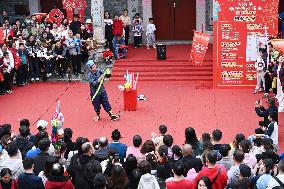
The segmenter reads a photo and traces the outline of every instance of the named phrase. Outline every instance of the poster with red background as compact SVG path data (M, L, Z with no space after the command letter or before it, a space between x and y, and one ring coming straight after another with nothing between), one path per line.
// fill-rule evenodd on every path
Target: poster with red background
M213 14L214 24L213 28L214 44L214 53L213 88L233 88L254 87L256 83L256 73L254 67L254 61L252 61L257 55L258 44L253 44L253 39L267 38L267 36L276 36L278 31L277 29L278 25L278 10L279 0L213 0Z

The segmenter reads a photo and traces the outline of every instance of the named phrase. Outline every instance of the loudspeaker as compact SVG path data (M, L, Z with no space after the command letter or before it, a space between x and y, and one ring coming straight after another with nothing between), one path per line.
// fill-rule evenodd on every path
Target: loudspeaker
M157 52L157 59L160 60L165 60L166 58L166 45L161 44L157 44L156 46Z

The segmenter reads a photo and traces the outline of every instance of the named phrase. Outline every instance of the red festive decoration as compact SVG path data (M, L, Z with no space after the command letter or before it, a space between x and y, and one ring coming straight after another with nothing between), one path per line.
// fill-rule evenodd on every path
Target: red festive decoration
M73 20L73 13L75 6L75 0L63 0L63 8L66 10L68 22L71 23Z
M210 40L210 35L205 33L194 31L194 35L193 39L191 55L191 59L196 66L202 65L206 52L208 48L209 38Z
M52 9L51 11L47 16L47 21L52 23L56 22L57 23L61 23L62 19L63 21L64 15L59 9Z
M85 8L86 10L87 6L86 0L75 0L75 6L78 10L78 14L80 18L80 21L83 22L84 22Z
M47 13L36 13L32 15L36 16L38 22L42 22L43 17L46 17L47 15Z
M85 10L87 7L87 5L86 0L63 0L63 8L66 9L67 14L67 18L69 22L69 23L73 21L73 13L75 8L78 9L78 14L80 18L80 21L83 22L84 20Z

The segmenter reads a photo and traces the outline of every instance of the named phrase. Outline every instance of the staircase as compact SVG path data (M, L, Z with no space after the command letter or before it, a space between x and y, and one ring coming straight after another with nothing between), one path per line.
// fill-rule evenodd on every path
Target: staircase
M125 59L126 60L118 60L115 62L112 74L112 81L124 81L124 75L126 74L127 70L131 73L139 73L139 80L146 81L204 81L209 82L213 81L213 66L212 62L205 62L203 66L194 66L191 61L185 60L166 60L162 61L156 60L151 60L133 61Z

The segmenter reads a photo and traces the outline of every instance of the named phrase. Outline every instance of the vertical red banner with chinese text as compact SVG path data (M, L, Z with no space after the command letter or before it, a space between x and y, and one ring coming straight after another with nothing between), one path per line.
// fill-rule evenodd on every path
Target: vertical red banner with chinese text
M255 77L254 63L257 57L258 49L260 44L266 43L267 36L277 36L278 16L278 10L279 0L240 0L236 1L228 0L213 0L213 15L214 23L213 30L214 42L213 46L214 50L214 55L213 88L235 88L252 87L256 85Z

